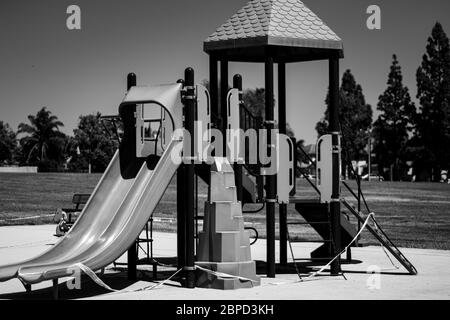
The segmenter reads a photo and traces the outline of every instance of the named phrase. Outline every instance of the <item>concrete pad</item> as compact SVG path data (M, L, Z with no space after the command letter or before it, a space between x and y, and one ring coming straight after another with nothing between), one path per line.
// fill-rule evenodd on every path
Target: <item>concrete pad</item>
M300 282L296 274L280 274L274 279L262 277L261 286L252 288L229 291L196 288L192 289L181 288L177 282L168 281L169 286L164 284L151 290L134 292L138 289L153 286L156 282L146 281L139 281L125 287L123 292L94 295L86 291L85 295L82 289L79 296L91 299L134 299L139 300L150 299L155 300L188 299L246 300L250 299L257 300L273 299L277 300L318 299L358 300L371 299L450 299L450 251L415 249L400 249L415 266L420 274L416 276L407 275L403 268L395 269L380 247L372 246L363 248L352 248L353 258L364 262L358 264L342 265L347 281L342 277L329 277L326 273L309 281ZM25 260L42 253L58 240L54 235L55 225L43 226L12 226L0 227L0 265ZM155 244L154 251L155 257L173 257L176 253L176 234L162 233L154 232ZM0 284L0 297L6 294L24 292L25 290L19 280L14 279ZM321 244L294 244L295 257L308 257L310 251ZM253 260L265 260L265 240L260 240L251 248ZM45 282L33 286L33 290L51 287L51 282ZM374 268L381 271L380 275L367 274L366 271ZM113 270L107 270L107 276L114 276ZM127 257L123 256L118 260L125 262Z

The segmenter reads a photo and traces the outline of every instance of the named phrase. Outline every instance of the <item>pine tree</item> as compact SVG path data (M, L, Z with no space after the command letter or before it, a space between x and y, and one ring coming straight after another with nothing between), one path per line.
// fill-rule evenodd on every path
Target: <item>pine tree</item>
M367 160L367 155L366 148L369 137L369 130L372 124L372 109L370 105L366 103L361 85L357 83L351 71L347 70L343 76L340 89L339 106L339 117L341 126L342 138L342 166L344 174L350 171L349 166L352 161ZM316 126L316 130L320 136L328 133L328 121L329 113L328 106L323 118ZM327 93L326 101L326 105L329 106L329 96Z
M403 78L401 69L396 55L393 55L393 60L387 82L388 87L380 97L377 108L381 113L374 124L374 129L375 147L374 145L375 158L379 168L380 173L385 172L384 168L389 168L391 172L393 179L397 181L402 178L402 170L406 169L405 162L408 161L407 156L407 144L413 129L413 122L415 118L416 111L415 106L411 99L408 88L403 85Z
M424 167L430 171L434 181L439 181L440 171L450 167L450 59L450 53L449 40L439 21L434 27L431 35L428 39L428 42L421 66L418 69L416 74L418 91L417 96L420 102L420 113L417 119L417 124L418 142L422 148L421 163L415 165Z

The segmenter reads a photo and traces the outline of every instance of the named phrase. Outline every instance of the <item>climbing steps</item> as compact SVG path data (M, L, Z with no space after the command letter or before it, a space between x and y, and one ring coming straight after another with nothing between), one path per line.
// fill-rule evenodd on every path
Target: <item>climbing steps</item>
M215 158L215 164L211 166L209 193L209 200L205 205L205 210L203 231L199 233L199 245L196 265L201 268L197 278L197 287L225 289L248 288L260 284L260 280L256 273L256 264L251 258L249 232L245 230L241 204L237 199L236 188L234 178L234 172L231 166L225 158Z
M257 191L258 193L257 187L254 181L249 177L249 173L244 169L242 178L243 184L243 203L256 203L257 197ZM206 183L209 184L210 174L210 166L205 164L197 165L195 169L196 174Z
M376 229L369 224L367 224L367 228L384 247L395 257L397 261L401 263L408 271L412 275L417 275L418 272L412 264L402 253L389 238L384 232L378 224L376 224ZM344 205L362 224L366 221L356 209L344 199L340 200Z
M288 221L288 227L294 225L309 225L319 234L322 239L323 245L312 252L310 258L296 259L297 260L330 260L335 257L331 257L332 248L331 223L329 213L328 204L323 204L317 199L301 199L291 198L290 202L295 204L296 211L304 218L305 222L292 221ZM347 246L357 234L357 230L348 220L345 214L341 213L341 242L340 247L343 248ZM293 239L291 235L289 238L290 243L301 242L318 242L318 240L299 240Z

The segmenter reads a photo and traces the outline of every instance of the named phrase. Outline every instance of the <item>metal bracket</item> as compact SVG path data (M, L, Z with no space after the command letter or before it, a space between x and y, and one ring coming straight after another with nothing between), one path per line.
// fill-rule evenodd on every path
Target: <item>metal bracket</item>
M195 271L196 269L195 265L194 267L185 266L184 268L183 266L183 270L190 271Z
M339 154L341 150L340 150L339 146L333 146L332 149L332 153L337 154L335 153Z
M184 161L191 162L199 161L199 158L195 156L186 156L182 157L183 162Z

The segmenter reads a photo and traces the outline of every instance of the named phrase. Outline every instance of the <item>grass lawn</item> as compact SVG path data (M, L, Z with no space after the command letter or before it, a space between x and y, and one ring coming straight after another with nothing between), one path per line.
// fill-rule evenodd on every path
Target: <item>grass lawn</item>
M370 210L375 212L377 220L386 232L398 246L405 247L443 249L450 249L450 185L440 184L420 183L364 182L363 188ZM47 174L12 174L0 173L0 225L21 224L43 224L52 222L52 215L57 207L72 207L71 201L73 193L88 193L92 192L101 175L51 173ZM160 203L155 211L155 217L170 218L176 218L176 187L173 179ZM256 227L261 236L265 236L265 211L255 214L245 214L245 220L247 225ZM291 235L303 238L319 238L310 227L304 226L291 230ZM171 221L155 222L155 230L175 232L177 225ZM314 196L314 193L305 181L300 179L297 184L297 194ZM199 208L202 213L207 190L206 185L200 182ZM377 244L369 233L363 232L361 244ZM291 204L288 213L290 220L302 220ZM343 195L350 200L353 200L348 192L343 189ZM349 184L356 189L354 181Z

